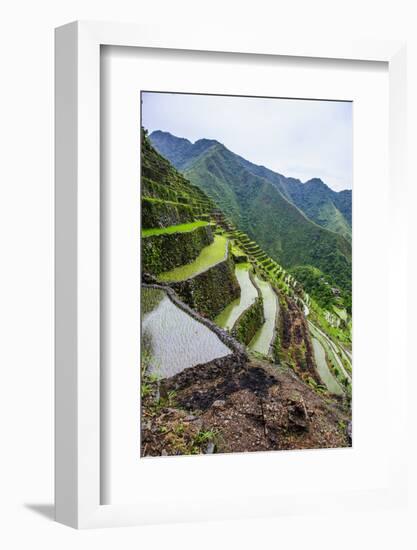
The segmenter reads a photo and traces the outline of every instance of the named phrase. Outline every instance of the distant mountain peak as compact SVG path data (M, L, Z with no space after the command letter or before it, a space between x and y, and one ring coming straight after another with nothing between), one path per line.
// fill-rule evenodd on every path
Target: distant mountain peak
M294 206L310 220L323 228L341 235L350 241L351 237L352 204L351 199L351 191L334 191L318 177L312 178L304 183L298 179L284 176L263 166L257 165L234 153L217 140L204 138L196 140L194 144L187 139L174 136L168 132L157 130L150 135L150 140L161 155L168 159L178 170L186 172L199 165L210 157L212 168L219 161L223 168L227 165L233 165L233 169L228 175L230 182L241 177L247 187L250 177L257 177L260 187L265 180L273 185L283 198ZM246 175L243 179L242 169ZM207 165L203 169L208 170ZM209 192L208 188L204 189Z
M217 144L221 145L219 141L212 139L202 138L196 141L195 141L194 145L207 145L205 146L217 145Z
M319 178L315 177L305 182L305 185L309 184L312 185L319 185L329 187Z
M187 143L192 146L205 146L205 147L219 144L220 145L222 144L215 139L201 138L193 142L186 138L177 136L168 131L154 130L150 135L151 140L156 139L165 139L185 143Z
M183 169L191 162L211 148L216 146L223 147L223 145L216 140L204 138L198 140L193 143L185 138L178 137L168 132L157 130L150 134L150 140L159 152L179 169Z
M163 139L170 140L174 141L175 140L192 145L192 142L190 141L186 138L179 137L167 131L157 130L156 130L151 133L149 137L152 139Z

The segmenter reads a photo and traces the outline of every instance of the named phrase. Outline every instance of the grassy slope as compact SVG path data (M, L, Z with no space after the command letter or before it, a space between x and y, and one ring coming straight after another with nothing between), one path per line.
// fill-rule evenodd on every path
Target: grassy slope
M288 271L300 282L306 292L316 301L318 305L332 312L335 306L340 306L341 302L350 312L351 308L351 300L349 294L343 294L339 297L335 296L332 291L331 282L320 270L310 265L304 266L296 266Z
M281 194L301 210L308 218L324 228L342 235L349 240L351 240L352 211L352 192L349 190L339 192L335 192L319 179L313 179L303 184L300 180L293 178L288 178L282 175L272 171L263 166L256 165L236 155L235 158L249 171L258 176L268 180L276 187Z
M207 197L201 190L190 182L165 158L158 153L146 136L146 132L142 130L141 178L142 182L142 199L146 204L142 204L145 208L147 203L157 203L175 206L179 205L184 207L198 209L203 203L209 210L211 206Z
M319 179L310 180L304 184L298 179L286 177L263 166L256 165L237 155L234 155L235 160L241 164L244 168L255 175L271 182L285 198L291 202L305 214L310 220L327 229L342 235L350 241L351 237L352 213L352 194L350 190L336 192L331 189ZM184 171L192 167L193 163L208 149L219 142L212 140L202 139L193 144L187 140L174 136L167 132L156 131L151 134L151 140L160 153L176 166L180 170Z
M239 228L240 227L261 245L271 256L285 267L309 264L314 265L333 278L336 284L346 290L351 289L351 247L349 242L341 236L326 230L308 220L294 205L287 201L269 181L254 174L245 168L232 153L218 143L205 151L185 172L186 177L212 197Z
M340 194L333 191L320 180L316 179L303 184L299 182L290 184L285 183L286 190L292 202L305 213L307 217L324 228L342 235L349 240L351 240L351 227L349 219L347 219L337 205L343 198ZM346 202L345 207L348 208L348 202L349 192L345 192L344 198Z

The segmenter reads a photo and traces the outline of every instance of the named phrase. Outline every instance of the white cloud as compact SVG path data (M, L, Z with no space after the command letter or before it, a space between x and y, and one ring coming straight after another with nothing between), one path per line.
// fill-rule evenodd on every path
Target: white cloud
M302 182L317 176L335 190L352 188L352 104L348 102L256 98L162 93L142 93L142 124L151 132L155 130L167 131L179 137L184 137L193 142L202 138L216 139L232 151L257 164L263 165L286 176L299 178Z

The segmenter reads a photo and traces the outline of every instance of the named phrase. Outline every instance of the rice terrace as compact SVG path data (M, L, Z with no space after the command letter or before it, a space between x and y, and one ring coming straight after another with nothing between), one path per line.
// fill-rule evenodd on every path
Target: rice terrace
M352 445L352 191L342 178L351 163L351 151L344 151L345 135L348 142L351 123L350 104L312 105L309 101L228 97L142 92L141 165L141 306L142 330L141 355L141 457L347 447ZM344 125L319 144L324 149L332 140L341 147L331 168L312 153L316 132L307 125L323 116L336 121L336 110ZM285 176L276 168L282 163L272 144L287 137L293 155L281 153L296 175ZM303 183L295 169L301 170L329 170L337 182L328 186L319 173ZM200 139L191 140L191 134L174 135L175 125L193 128ZM271 149L270 167L254 162ZM229 106L228 117L215 117L223 102ZM293 111L298 117L287 116L286 129L277 122ZM295 125L307 138L293 137ZM287 134L274 138L276 128ZM269 127L257 126L270 119Z

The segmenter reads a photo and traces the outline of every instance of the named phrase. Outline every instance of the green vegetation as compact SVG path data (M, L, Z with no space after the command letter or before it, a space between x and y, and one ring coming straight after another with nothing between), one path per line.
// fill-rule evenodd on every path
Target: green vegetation
M158 277L158 281L169 282L177 282L192 278L213 266L225 260L227 253L227 239L222 236L216 235L212 244L204 248L196 259L196 260L188 264L186 264L172 270L162 273Z
M151 275L172 289L167 292L148 287L142 294L142 315L154 311L142 320L142 454L147 456L212 453L223 438L240 440L231 423L220 432L217 420L223 416L223 391L230 386L234 376L240 376L247 359L227 340L227 336L213 329L201 316L213 320L249 349L249 362L268 367L267 378L277 370L299 385L301 392L296 404L289 402L290 421L297 426L297 435L308 426L310 411L304 401L311 393L307 386L334 408L349 407L351 396L351 359L346 351L351 349L350 245L349 196L343 195L343 209L321 181L308 182L302 190L295 182L290 194L290 180L247 162L214 141L202 140L193 145L186 140L176 141L173 148L163 132L159 132L166 156L174 156L178 167L194 181L193 185L154 149L143 131L142 139L142 281L150 283ZM196 378L193 393L182 393L181 384L170 378L185 370L178 380ZM264 384L257 369L249 369L243 385ZM212 402L216 420L195 408L200 400L204 408L221 394L219 403ZM205 341L204 332L210 332L222 352L215 355L206 354L214 348ZM193 312L176 302L172 290ZM334 425L341 433L345 431L345 415L342 423ZM281 396L268 396L273 407ZM226 359L212 363L212 357Z
M250 264L246 263L241 263L236 265L235 272L241 290L240 297L233 301L216 317L215 321L217 325L224 329L231 330L239 316L249 307L252 305L258 296L257 291L252 282L249 275L249 271L251 268Z
M320 306L324 308L331 309L335 303L335 296L332 290L330 278L324 275L319 269L309 265L299 266L289 269L289 273L294 276L295 279L301 283L303 287Z
M263 301L262 297L258 297L253 304L244 311L237 320L232 331L232 335L243 344L248 345L249 343L254 337L259 328L265 322L264 316Z
M333 305L333 309L337 316L341 319L346 323L348 321L348 317L347 312L345 309L340 309L340 308Z
M194 438L193 444L199 447L200 447L204 444L206 444L210 442L214 442L218 437L218 431L216 430L200 430Z
M240 296L240 288L234 272L234 264L229 254L227 259L218 263L194 277L182 281L169 283L185 303L204 316L213 319L223 311L228 304Z
M142 193L142 230L164 228L201 221L207 221L207 216L213 208L213 204L201 190L193 185L153 148L148 139L146 130L142 130L142 171L141 175Z
M205 222L198 222L197 225L192 224L182 225L181 227L189 227L193 225L193 229L178 232L176 231L159 232L142 239L142 267L143 271L155 275L171 270L194 261L205 247L213 243L212 227Z
M147 136L147 132L143 129L142 134L142 256L142 272L157 277L160 282L169 283L183 301L201 314L212 319L217 315L232 301L239 297L240 288L234 273L234 265L230 254L227 254L227 236L220 226L213 221L214 204L201 189L193 185L153 148Z
M147 197L142 197L142 227L146 228L163 227L193 221L194 219L194 214L193 209L189 206L184 204Z
M165 297L165 293L161 290L142 288L141 291L141 311L142 317L148 313L154 310L157 306L163 299Z
M143 265L162 282L168 283L191 308L216 321L219 326L229 329L243 343L262 353L269 353L271 339L274 359L290 365L307 380L308 375L318 388L320 384L314 375L314 351L302 310L334 341L349 346L351 339L350 243L340 235L319 226L323 225L335 231L334 220L339 220L342 228L350 227L349 210L349 193L335 194L319 180L312 180L304 185L249 163L214 141L202 140L193 145L185 139L179 144L175 137L158 132L166 156L176 163L197 185L192 185L153 150L146 139L145 155L152 158L152 169L141 178L146 194L142 203L144 214L159 208L154 225L143 230L142 252ZM272 293L271 283L279 290L282 308L278 330L274 330L275 320L265 312L270 301L265 300L262 312L255 295L250 301L244 279L238 285L235 275L248 278L249 265L259 273ZM350 372L350 360L338 346L341 364ZM177 216L187 218L183 223L168 224L167 220ZM207 245L203 231L214 232L214 241ZM229 260L225 260L227 239L229 239ZM157 179L155 166L164 173ZM293 266L287 272L281 265ZM307 264L300 263L307 258L312 260ZM335 205L341 198L343 206ZM320 213L328 213L318 220Z
M311 220L323 227L331 231L338 233L350 241L351 239L351 215L347 212L351 211L351 206L352 196L351 191L335 192L326 185L319 179L313 179L303 184L299 180L284 178L282 176L277 184L271 175L267 173L266 177L271 180L288 199L292 202Z
M168 227L160 228L142 229L142 237L145 238L151 236L159 235L180 233L193 231L195 229L199 227L204 227L208 225L208 222L204 221L197 221L190 223L170 226Z
M319 214L323 216L323 211L316 205L319 211L312 222L295 204L282 183L286 178L250 163L228 150L220 143L209 140L201 140L195 144L181 144L181 156L177 158L178 138L158 132L156 136L152 134L151 139L176 166L183 171L185 176L209 195L234 224L246 233L268 253L270 257L287 268L302 265L312 265L319 269L331 279L332 286L336 286L348 293L351 293L351 244L344 236L333 232L337 224L334 220L325 222L332 230L330 231L319 225ZM337 211L335 215L340 220L345 218L344 214L335 207ZM350 227L347 220L343 228ZM311 188L317 187L317 183L313 182ZM330 197L325 208L329 209ZM285 186L290 188L290 179Z

